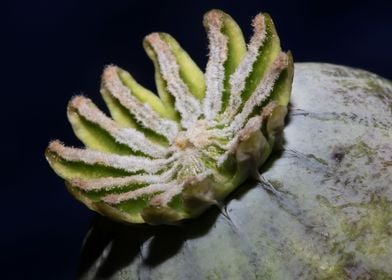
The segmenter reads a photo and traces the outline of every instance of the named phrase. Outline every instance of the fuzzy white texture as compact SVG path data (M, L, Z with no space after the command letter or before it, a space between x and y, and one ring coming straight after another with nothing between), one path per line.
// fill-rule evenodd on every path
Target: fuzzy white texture
M199 100L191 93L190 88L180 74L180 65L170 44L157 32L146 37L146 41L154 54L166 90L174 100L174 109L179 113L180 121L162 117L150 106L140 100L133 94L132 89L121 80L117 66L109 66L104 70L102 86L137 122L140 126L166 138L168 142L153 141L136 127L123 127L102 112L88 99L82 96L76 97L69 103L73 113L106 131L114 141L130 148L134 153L127 155L118 155L96 150L66 147L59 141L52 141L48 148L60 161L81 163L87 166L99 166L123 171L130 175L119 177L110 176L98 178L87 178L75 177L68 180L71 186L84 192L108 191L109 193L101 197L100 201L114 207L125 201L141 199L148 199L148 204L153 207L166 207L174 197L190 186L214 177L230 156L235 154L240 142L244 141L261 128L264 119L270 114L274 104L270 102L264 110L259 108L262 103L267 101L280 74L288 65L287 55L281 52L267 68L259 83L245 101L241 95L246 88L247 80L253 70L254 64L262 54L260 52L266 40L267 34L264 15L259 14L252 22L254 33L250 40L247 50L237 68L229 77L229 99L226 106L222 108L225 79L225 64L229 57L229 38L224 32L224 15L216 10L206 14L204 21L209 42L209 57L205 74L206 92L203 100ZM253 114L256 108L260 109L259 113Z

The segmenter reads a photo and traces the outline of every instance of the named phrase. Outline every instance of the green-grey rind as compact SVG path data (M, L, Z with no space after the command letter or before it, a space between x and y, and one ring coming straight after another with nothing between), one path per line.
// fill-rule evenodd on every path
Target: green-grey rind
M249 181L235 192L221 211L212 209L197 219L184 222L181 227L167 226L157 227L125 226L100 218L93 225L86 238L79 271L79 279L308 279L392 279L392 146L392 83L366 71L328 64L305 63L296 65L291 102L287 124L284 130L284 145L263 167L262 173L266 182L258 183Z

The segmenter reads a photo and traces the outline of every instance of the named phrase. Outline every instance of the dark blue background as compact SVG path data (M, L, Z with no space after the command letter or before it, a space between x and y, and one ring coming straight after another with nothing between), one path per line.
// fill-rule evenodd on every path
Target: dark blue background
M99 94L99 78L104 65L114 63L128 70L143 84L154 89L152 65L144 53L141 43L144 36L153 31L164 31L172 33L203 69L206 62L206 39L201 22L203 13L212 8L221 8L233 16L242 27L246 36L250 35L250 20L259 10L271 13L277 27L284 49L293 51L295 61L321 61L348 65L373 71L387 78L392 79L392 1L316 1L312 0L264 1L149 1L16 0L2 3L1 45L2 63L1 102L2 179L1 190L2 224L1 228L0 279L73 279L81 243L93 214L69 196L59 178L55 176L44 159L43 152L49 140L57 138L71 145L80 145L72 133L65 115L67 103L71 96L83 92L103 107Z

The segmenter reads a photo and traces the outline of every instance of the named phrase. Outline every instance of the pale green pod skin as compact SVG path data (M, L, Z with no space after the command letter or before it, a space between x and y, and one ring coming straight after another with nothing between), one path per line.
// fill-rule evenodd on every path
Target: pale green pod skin
M191 279L392 279L392 95L392 83L369 72L329 64L301 63L295 65L295 74L290 107L286 126L283 131L284 145L262 166L263 182L248 181L230 196L222 210L212 209L197 219L184 222L181 227L165 226L157 227L121 225L100 217L94 223L85 240L79 272L79 279L168 279L172 280Z
M65 180L70 193L89 208L115 220L128 223L174 224L184 219L197 217L211 205L222 207L224 199L249 177L260 179L259 170L279 141L290 96L293 73L293 62L291 54L282 52L279 39L271 18L266 14L257 14L252 23L254 33L247 46L238 25L230 16L219 10L212 10L204 16L203 24L206 29L209 43L209 60L204 74L175 39L166 33L153 33L145 37L143 44L147 54L154 63L157 94L143 87L124 69L111 65L106 68L102 76L101 94L112 116L107 116L89 99L83 96L76 96L69 103L67 112L68 118L76 135L87 149L67 147L57 140L50 143L46 152L46 158L56 173Z

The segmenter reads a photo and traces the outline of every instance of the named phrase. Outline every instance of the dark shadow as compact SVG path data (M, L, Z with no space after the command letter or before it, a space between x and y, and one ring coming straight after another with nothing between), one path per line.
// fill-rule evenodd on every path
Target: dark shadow
M143 265L154 267L158 265L164 261L177 253L180 249L184 241L184 233L181 227L171 226L161 226L156 229L152 229L155 231L152 235L151 241L145 243L141 249L141 255L143 259Z
M85 238L81 253L80 260L77 272L77 278L87 275L92 274L99 278L105 278L111 275L120 267L125 266L133 261L140 253L140 248L143 243L150 235L147 227L133 226L128 226L114 222L104 217L98 215L93 219L91 227ZM94 271L94 267L98 261L100 264L96 272Z
M82 277L104 279L109 278L113 273L135 261L139 257L143 266L147 266L152 268L160 264L174 255L180 250L185 240L199 237L208 233L220 213L219 209L214 208L208 210L197 219L187 220L176 226L165 225L161 226L137 225L127 225L118 223L101 216L96 216L87 235L82 248L77 275L78 279ZM99 262L97 272L94 267Z

